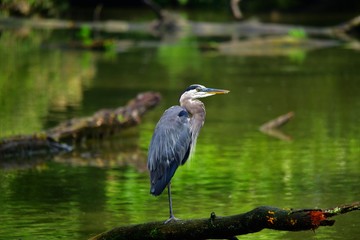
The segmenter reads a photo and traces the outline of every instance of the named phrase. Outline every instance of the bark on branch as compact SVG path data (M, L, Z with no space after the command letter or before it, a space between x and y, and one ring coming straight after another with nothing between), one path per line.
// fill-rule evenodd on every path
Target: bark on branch
M258 207L246 213L224 217L219 217L212 213L209 218L188 220L181 220L164 224L164 222L152 222L129 226L117 227L94 237L90 240L129 239L135 240L138 239L170 239L174 240L181 239L233 239L238 235L258 232L266 228L275 230L290 231L314 230L321 226L332 226L336 221L328 218L360 209L360 201L350 204L327 209L302 209L298 210L277 208L269 206Z

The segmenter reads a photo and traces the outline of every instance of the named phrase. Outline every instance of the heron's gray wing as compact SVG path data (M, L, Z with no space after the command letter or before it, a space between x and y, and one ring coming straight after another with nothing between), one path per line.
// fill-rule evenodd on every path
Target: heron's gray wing
M150 192L154 195L160 195L170 181L179 165L183 165L189 156L191 143L191 135L189 114L185 109L179 106L174 106L165 111L163 115L157 124L151 141L148 153L148 168L150 172L151 187Z

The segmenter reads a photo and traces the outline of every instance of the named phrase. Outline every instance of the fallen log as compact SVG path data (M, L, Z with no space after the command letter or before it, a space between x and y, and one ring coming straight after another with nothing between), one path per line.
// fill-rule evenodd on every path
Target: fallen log
M350 204L327 209L302 209L296 210L279 208L268 206L258 207L246 213L224 217L218 217L212 212L210 218L187 220L179 220L164 224L164 222L152 222L129 226L117 227L93 237L89 240L110 240L130 239L134 240L141 239L154 239L163 240L168 239L175 240L179 239L183 240L202 239L237 239L235 236L258 232L266 228L269 229L285 231L295 231L314 230L321 226L333 226L335 221L328 218L360 209L360 201Z
M126 106L113 109L104 109L97 112L93 115L89 117L75 118L62 123L55 127L46 131L46 135L58 141L66 141L64 142L74 141L78 142L87 138L101 138L112 134L118 132L122 129L137 125L140 121L141 116L148 110L156 106L159 102L161 98L160 93L148 92L137 94L136 98L128 102Z

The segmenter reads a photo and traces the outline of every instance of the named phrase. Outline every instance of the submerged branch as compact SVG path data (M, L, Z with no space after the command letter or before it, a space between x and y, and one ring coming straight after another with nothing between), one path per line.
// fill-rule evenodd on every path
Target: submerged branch
M212 213L210 218L187 220L181 220L165 224L162 222L153 222L129 226L117 227L94 237L90 240L121 239L170 239L174 240L181 239L231 239L238 235L258 232L266 228L275 230L290 231L295 231L314 230L321 226L331 226L336 222L328 218L356 210L360 210L360 201L350 204L328 209L304 209L296 210L279 208L268 206L264 206L256 208L246 213L224 217L219 217Z

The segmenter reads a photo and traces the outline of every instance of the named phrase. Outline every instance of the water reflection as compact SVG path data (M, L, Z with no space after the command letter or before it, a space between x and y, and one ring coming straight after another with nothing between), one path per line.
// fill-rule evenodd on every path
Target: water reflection
M109 60L101 54L38 48L39 44L38 35L34 36L35 40L15 40L3 33L0 40L1 57L10 57L6 63L0 65L1 72L0 79L1 124L0 136L38 132L65 119L88 115L101 108L110 108L122 105L139 92L146 90L162 91L164 99L159 107L145 116L140 126L104 142L88 142L72 155L65 155L50 161L44 161L30 169L0 170L0 215L2 225L0 235L6 238L41 238L52 239L60 237L75 239L82 239L115 226L124 224L166 219L168 215L166 194L157 198L150 196L148 174L145 170L147 148L156 122L164 110L178 101L179 94L185 87L194 82L219 86L231 90L232 94L224 98L206 99L207 120L198 140L196 155L188 165L180 168L174 178L173 202L175 214L182 219L208 216L214 210L218 216L247 211L260 205L297 208L330 207L359 200L360 196L360 149L358 121L360 117L360 102L358 76L359 55L355 52L339 48L310 52L302 62L294 62L285 57L241 57L203 53L196 47L197 39L187 39L177 45L140 49L117 55L115 59ZM320 229L315 232L291 233L268 231L246 236L247 239L353 239L360 236L357 212L338 218L334 227ZM283 129L295 139L291 142L281 141L268 137L257 130L264 121L292 109L296 112L296 119ZM14 41L21 47L8 50Z
M41 131L43 128L43 120L47 115L49 110L63 112L68 109L78 109L82 101L84 89L89 88L96 71L94 64L94 55L88 53L70 52L64 52L58 49L52 49L51 51L39 50L42 42L49 37L49 33L36 33L30 32L28 36L20 36L13 32L9 31L4 31L1 36L0 41L0 53L1 59L6 59L0 66L0 72L2 72L0 79L0 95L1 109L3 121L0 127L0 137L11 135L32 133ZM52 121L57 121L60 119L52 119ZM61 116L61 118L66 118L66 116Z
M74 146L74 151L70 153L57 156L54 159L55 162L60 163L74 167L85 167L110 168L130 167L138 171L143 173L147 171L146 163L147 159L146 152L140 149L138 145L139 140L136 131L132 129L124 133L111 137L107 137L110 139L94 139L85 141Z

